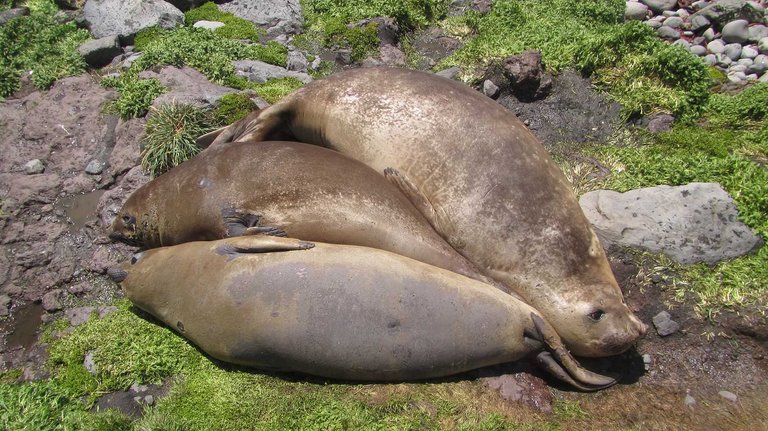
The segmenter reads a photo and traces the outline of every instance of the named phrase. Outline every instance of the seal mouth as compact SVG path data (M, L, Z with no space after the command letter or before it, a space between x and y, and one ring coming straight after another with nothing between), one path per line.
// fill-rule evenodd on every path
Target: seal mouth
M139 240L134 237L127 236L123 233L119 231L112 231L108 236L112 241L121 242L127 245L137 247L142 247L143 245Z

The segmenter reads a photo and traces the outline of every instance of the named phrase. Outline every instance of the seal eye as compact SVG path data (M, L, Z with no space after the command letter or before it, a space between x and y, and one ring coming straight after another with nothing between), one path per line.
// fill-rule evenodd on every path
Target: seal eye
M127 225L130 225L135 223L135 218L132 216L128 215L124 215L122 218L123 223Z
M589 318L595 321L599 321L600 320L605 316L605 312L600 309L598 309L588 314Z

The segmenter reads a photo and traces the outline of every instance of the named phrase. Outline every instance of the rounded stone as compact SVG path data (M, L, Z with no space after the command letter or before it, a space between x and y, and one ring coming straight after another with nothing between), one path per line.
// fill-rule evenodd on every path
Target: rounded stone
M656 13L662 13L665 11L674 10L677 6L677 0L641 0L644 4L648 6L650 9Z
M754 74L758 76L762 76L765 72L768 67L765 63L754 63L748 66L747 67L746 72L750 74Z
M705 55L707 51L705 47L700 45L692 45L690 49L690 52L695 55L700 56L700 57Z
M626 1L625 20L644 20L646 17L649 10L647 6L639 2Z
M705 30L702 34L702 36L706 39L704 40L710 41L715 40L716 36L716 34L714 30L710 27Z
M763 37L758 43L758 49L761 54L768 54L768 37Z
M728 72L731 73L744 72L747 70L747 66L738 64L732 64L729 68Z
M746 75L746 81L757 81L759 77L758 76L757 74L748 74L750 75Z
M709 20L705 16L699 15L694 15L689 21L691 29L696 32L703 31L709 28L711 24Z
M734 83L738 83L742 81L746 80L746 76L747 75L742 72L737 72L733 73L729 73L727 74L727 78L730 82Z
M680 37L679 31L669 26L663 25L657 29L657 33L659 37L666 39L673 40L679 39Z
M683 19L677 16L672 16L663 21L663 25L671 27L677 29L681 28L683 25Z
M703 57L703 61L709 66L713 66L718 63L717 62L717 58L715 54L708 54Z
M101 161L97 160L91 160L85 169L85 172L92 175L97 175L102 173L104 166L104 165Z
M768 37L768 27L761 24L760 24L749 27L749 40L752 42L757 42L763 38Z
M194 28L201 28L213 31L225 25L225 23L217 21L213 21L202 20L195 22L193 25Z
M725 45L721 40L717 39L712 41L707 44L707 51L713 54L722 54L725 50Z
M754 63L757 64L759 63L768 65L768 55L762 54L759 55L753 59Z
M731 60L735 61L739 59L741 56L742 49L742 45L737 43L733 43L725 45L724 54L728 56Z
M749 22L745 20L741 19L739 20L735 20L728 23L722 28L722 37L726 42L742 44L749 40L749 30L748 28Z
M759 54L757 50L752 46L747 45L747 46L742 47L741 53L740 54L740 58L746 59L750 59L754 58Z
M691 43L684 39L678 39L672 44L678 46L679 46L690 52L691 50Z
M662 23L658 21L652 20L646 20L648 21L644 21L644 24L649 26L654 29L657 29L661 27L662 25Z
M39 159L33 159L26 163L24 167L26 174L30 175L43 173L45 170L45 166L43 162Z
M719 65L724 66L728 66L733 62L728 56L723 53L719 53L721 54L715 54L716 58L716 63Z

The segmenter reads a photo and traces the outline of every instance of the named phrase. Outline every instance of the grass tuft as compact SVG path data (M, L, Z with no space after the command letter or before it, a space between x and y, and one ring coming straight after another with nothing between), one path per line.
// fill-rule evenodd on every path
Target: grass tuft
M147 121L141 165L144 170L154 177L159 175L191 158L201 150L195 142L198 137L214 129L210 122L209 114L204 110L188 104L167 104L153 110L152 114Z
M220 98L218 104L215 109L211 112L212 124L216 126L223 126L231 124L243 118L251 112L258 109L257 105L249 98L247 94L239 93L232 93L224 95Z
M227 12L220 11L215 3L208 2L198 7L185 12L185 24L191 27L195 22L203 20L223 22L225 25L214 30L217 35L229 39L249 40L253 42L258 42L261 37L266 35L265 31L258 28L251 22Z

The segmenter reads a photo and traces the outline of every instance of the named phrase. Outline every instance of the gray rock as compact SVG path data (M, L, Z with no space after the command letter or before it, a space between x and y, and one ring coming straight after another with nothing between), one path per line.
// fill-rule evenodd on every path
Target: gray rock
M300 32L303 27L303 18L301 6L299 0L262 0L258 1L240 0L232 0L234 1L219 4L219 9L250 21L259 26L266 28L270 36L273 36L284 33L295 34Z
M657 29L661 27L662 25L662 23L660 21L648 20L643 22L645 23L644 24L649 26L654 29Z
M742 58L737 61L737 64L740 64L748 67L754 64L754 60L749 58Z
M671 16L663 21L663 25L671 27L676 29L680 29L683 25L684 22L683 19L677 16Z
M709 66L714 66L716 63L717 65L717 57L713 54L708 54L703 57L703 61Z
M716 36L716 32L710 27L702 33L702 36L706 39L704 40L710 41L715 40Z
M308 74L299 72L291 71L284 68L256 60L240 60L234 62L235 69L238 75L245 76L250 80L256 82L263 83L270 79L274 78L293 77L305 83L309 83L313 80Z
M723 390L718 392L718 395L727 400L735 403L738 399L737 395L729 391L728 391Z
M94 354L92 351L85 354L83 365L89 373L94 374L96 374L98 370L94 361Z
M648 124L648 129L650 133L656 134L662 132L668 131L671 129L675 119L672 115L666 114L658 114L653 116L650 120Z
M653 363L652 355L648 354L643 354L642 357L643 362L645 371L649 371Z
M183 24L184 16L180 10L169 3L161 0L87 0L83 8L84 22L95 39L117 34L122 41L130 41L136 33L142 29L157 25L165 29L169 29Z
M78 326L88 321L92 313L96 310L95 307L89 306L82 307L78 307L65 310L64 314L69 321L71 326Z
M670 315L667 311L663 311L654 316L652 320L658 334L663 337L670 335L678 331L680 327L678 323L671 319Z
M732 83L737 84L745 80L746 80L746 76L747 75L742 72L736 72L732 73L727 73L726 77L728 81Z
M201 73L194 69L188 67L178 68L171 66L165 66L159 72L145 71L140 73L139 77L143 79L157 78L163 86L167 87L167 91L159 96L153 101L152 106L156 108L163 104L178 103L189 104L205 108L213 107L223 95L239 91L238 90L212 83Z
M84 59L88 65L97 68L103 67L108 64L117 56L122 53L117 35L112 35L88 41L78 47L78 52Z
M1 294L3 295L0 295L0 317L5 317L9 315L9 308L11 304L11 297L5 294Z
M129 391L134 392L132 393L140 394L148 391L149 387L146 385L142 385L137 383L133 383L129 388Z
M651 10L657 13L661 13L664 11L669 11L675 9L677 6L677 0L641 0L641 2L648 6Z
M759 77L758 81L764 83L768 82L768 73L764 73L763 75Z
M728 68L728 73L731 73L744 72L747 70L747 66L739 64L733 64Z
M702 32L710 27L711 23L705 16L699 15L695 15L689 20L690 26L692 31L697 32Z
M761 54L768 54L768 37L763 37L758 43L758 49Z
M46 311L51 312L59 311L62 307L60 299L62 292L60 289L55 289L42 296L42 306Z
M739 19L743 19L752 22L762 22L765 14L764 9L755 3L744 0L719 0L703 8L695 14L705 16L717 26L721 27L728 22Z
M676 16L678 16L684 19L685 20L692 14L685 9L681 8L675 11Z
M724 54L729 57L733 61L738 60L741 56L742 49L742 45L738 43L732 43L725 45Z
M768 55L764 54L761 54L759 55L753 59L754 63L759 63L768 65Z
M765 63L752 63L754 64L748 66L746 72L750 74L755 74L758 76L762 76L765 72L768 67Z
M755 58L759 54L757 50L752 46L747 45L743 47L740 54L740 58L745 59L751 59Z
M680 35L679 31L671 27L663 25L657 29L657 35L663 39L674 40L679 39Z
M42 174L45 170L45 166L43 162L39 159L33 159L28 162L24 165L25 173L29 175L38 174Z
M749 42L759 42L763 38L768 37L768 27L762 24L758 24L748 28L749 36Z
M391 45L384 45L379 48L379 56L383 64L391 66L396 66L400 67L405 66L406 61L406 57L404 52L395 46Z
M648 8L645 4L638 2L626 1L626 7L624 16L626 21L633 20L644 20L646 17L648 12Z
M207 2L209 0L164 0L166 1L182 11L186 11L193 8L197 7Z
M700 57L706 55L707 51L705 47L700 45L694 45L690 47L690 52L695 55L700 56Z
M694 2L693 2L690 7L693 11L698 11L702 9L710 4L710 0L698 0Z
M287 58L287 64L286 68L290 71L303 72L307 72L308 66L308 59L299 51L295 50L289 52Z
M724 53L719 53L721 54L716 54L716 63L721 66L726 67L730 65L733 61Z
M745 20L735 20L727 23L722 30L722 39L729 43L734 43L743 44L749 40L749 33L748 26L749 22Z
M453 79L457 74L461 72L461 69L458 67L452 67L447 69L446 69L436 72L436 75L444 77L449 79Z
M139 59L143 54L144 53L139 52L137 53L132 53L126 56L125 57L122 61L120 66L124 69L127 69L131 67L132 63Z
M154 405L155 401L154 396L152 395L146 395L143 400L144 404L150 406Z
M30 14L29 8L25 7L14 8L10 9L0 12L0 26L5 25L9 21L17 17L26 16Z
M579 203L605 246L628 246L666 254L678 262L686 264L701 262L712 264L749 253L761 245L761 239L752 232L749 227L738 220L738 213L731 197L716 183L692 183L682 186L659 186L620 193L604 190L593 191L582 196Z
M746 75L746 80L749 81L757 81L759 77L758 76L757 74L750 74Z
M195 22L193 25L194 28L200 28L210 30L212 31L224 26L226 24L225 23L217 21L213 21L202 20Z
M720 54L724 53L725 49L725 44L719 39L715 39L707 44L707 49L709 53L716 54Z
M104 168L104 164L101 161L97 160L91 160L85 169L86 173L90 174L91 175L97 175L101 174Z
M499 87L496 85L490 80L486 79L483 83L483 93L487 96L491 98L494 98L498 96L499 92Z
M673 44L673 45L682 47L683 48L687 51L691 52L691 43L684 39L677 39Z

